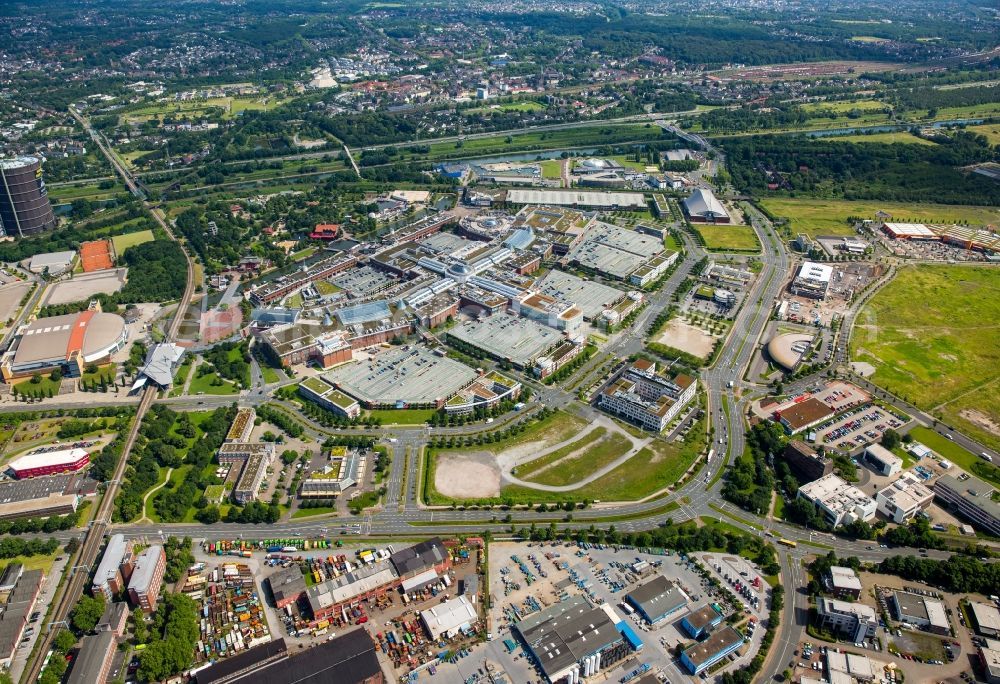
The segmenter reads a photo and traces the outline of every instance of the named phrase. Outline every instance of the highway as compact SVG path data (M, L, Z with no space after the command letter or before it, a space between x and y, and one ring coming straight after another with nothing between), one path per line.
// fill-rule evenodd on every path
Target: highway
M44 635L36 645L20 681L27 683L36 682L40 674L45 656L59 630L53 627L65 623L70 613L83 593L92 568L99 556L104 537L110 528L117 490L121 484L131 451L135 444L143 418L156 397L158 389L150 384L143 389L134 419L123 443L122 452L112 479L105 483L105 491L99 502L93 518L87 528L76 558L66 567L70 567L68 580L53 598L53 607L46 617ZM144 194L140 186L110 150L103 139L74 108L70 106L70 112L84 128L135 196L144 199ZM187 263L187 276L186 287L166 333L166 340L174 340L195 288L193 261L181 244ZM161 213L144 203L145 207L172 240L177 240Z

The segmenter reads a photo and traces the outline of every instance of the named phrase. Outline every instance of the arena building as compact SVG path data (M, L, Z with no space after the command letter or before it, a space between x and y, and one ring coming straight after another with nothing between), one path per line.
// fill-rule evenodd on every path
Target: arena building
M692 222L711 223L731 223L731 218L725 208L710 189L698 188L687 198L683 202L684 212Z
M90 309L77 313L38 319L21 327L18 331L11 347L0 360L0 372L4 381L31 376L35 373L44 373L58 369L71 378L81 376L86 364L103 362L126 346L128 339L128 332L125 321L118 315L100 312L99 304Z
M17 479L22 479L78 471L89 464L89 452L79 448L29 454L10 461L7 467L9 472Z

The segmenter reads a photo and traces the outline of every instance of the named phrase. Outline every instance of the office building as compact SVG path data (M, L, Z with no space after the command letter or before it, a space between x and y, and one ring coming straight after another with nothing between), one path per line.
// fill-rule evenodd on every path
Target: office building
M243 407L238 410L233 422L225 438L225 442L247 442L252 432L254 426L256 415L256 410L252 407Z
M831 684L846 684L856 682L865 683L875 681L876 668L867 656L832 649L828 649L826 656L826 667L830 677Z
M990 684L1000 684L1000 641L992 639L987 639L985 646L979 648L977 654L987 682Z
M800 487L798 491L798 497L814 504L818 511L822 512L827 522L833 527L859 520L870 521L876 514L876 502L856 487L851 485L835 474L830 474Z
M877 473L884 476L892 476L897 474L902 471L903 460L884 447L878 444L870 444L865 449L865 460L872 468Z
M353 450L349 451L344 447L333 447L330 452L328 462L321 470L314 471L302 480L299 494L301 498L307 498L318 499L339 497L348 489L355 486L364 480L364 476L369 458L367 453Z
M106 601L110 602L114 595L122 591L131 575L132 569L132 548L131 543L127 542L122 534L115 534L110 537L94 576L92 586L92 593L96 596L99 592L105 596Z
M256 499L264 480L267 469L273 457L273 452L260 451L249 455L245 462L233 491L233 500L240 505L244 505Z
M934 483L933 490L936 497L953 511L995 536L1000 536L1000 506L992 498L994 489L981 480L972 476L963 474L960 479L944 474Z
M855 600L860 598L862 590L862 583L856 572L851 568L839 566L832 566L824 579L827 588L839 598L843 599L850 598Z
M890 602L897 620L938 634L947 635L951 630L944 603L939 600L914 593L901 591L893 591Z
M684 631L691 637L695 639L699 639L720 624L723 619L723 615L712 604L707 604L683 617L680 624Z
M825 298L832 278L833 267L809 261L805 261L801 266L797 275L789 286L790 293L801 296L821 300Z
M817 613L820 627L834 631L844 636L848 641L859 642L875 636L878 622L875 610L870 606L860 603L852 603L820 596L817 601Z
M603 671L626 657L632 649L606 611L592 606L581 596L576 596L531 615L512 626L512 632L522 640L525 650L539 666L548 682L553 683L560 681L575 682Z
M110 631L104 631L93 635L84 636L81 641L79 652L73 663L66 684L92 684L105 682L110 674L117 646L116 635Z
M918 513L926 509L934 498L934 494L917 476L910 472L906 472L899 478L878 492L876 496L877 511L899 525L910 520Z
M99 633L107 631L113 633L118 639L124 636L129 614L128 604L124 602L108 602L100 619L95 627L95 631Z
M706 639L689 647L682 652L680 661L691 675L696 675L711 667L739 649L744 643L744 636L727 624L713 633Z
M822 456L803 441L795 439L787 444L783 453L783 457L792 473L801 481L808 482L819 479L833 472L833 464L830 458Z
M41 158L36 156L24 156L16 158L0 160L0 235L16 238L33 236L54 229L56 222L43 179Z
M697 381L690 376L682 374L669 376L659 373L655 362L644 359L638 359L630 365L626 366L616 379L601 391L598 404L600 408L649 430L660 432L693 400L697 389Z
M327 684L331 682L338 684L387 684L377 656L375 643L365 629L355 629L335 638L291 655L283 638L269 642L220 661L194 675L196 684Z
M128 593L132 604L139 607L146 613L154 612L157 603L165 569L165 553L162 546L154 545L142 551L136 559L128 586Z
M664 576L658 575L651 580L631 591L625 598L649 624L656 624L686 606L688 602L687 595Z
M788 434L793 435L819 424L834 415L834 411L820 400L811 396L801 401L787 403L775 411L775 417L782 425Z

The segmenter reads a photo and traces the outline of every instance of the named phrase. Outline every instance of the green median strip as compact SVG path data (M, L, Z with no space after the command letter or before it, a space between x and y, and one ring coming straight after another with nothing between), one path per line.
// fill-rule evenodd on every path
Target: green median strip
M577 517L574 513L574 519L569 523L609 523L625 521L640 520L657 516L679 509L680 505L677 501L671 501L665 505L639 513L597 517ZM468 522L456 521L422 521L408 522L407 524L415 527L432 526L478 526L486 524L509 524L518 525L535 523L547 525L552 522L567 524L566 520L550 518L546 519L514 519L508 523L500 520L495 522L489 521Z
M818 548L828 550L834 550L833 546L819 542L809 540L801 539L797 541L802 544L807 545Z
M730 513L721 507L710 503L709 507L722 515L741 523L753 529L762 531L764 527L734 514Z

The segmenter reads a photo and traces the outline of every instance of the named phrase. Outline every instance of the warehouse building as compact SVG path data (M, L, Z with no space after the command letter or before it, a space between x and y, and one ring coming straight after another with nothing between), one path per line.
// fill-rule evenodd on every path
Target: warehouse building
M711 189L704 188L698 188L682 202L684 212L691 222L702 223L718 223L727 224L731 222L731 218L725 207L715 196Z
M978 648L978 656L980 664L982 667L988 684L1000 684L1000 642L993 639L986 639L986 646Z
M115 534L110 537L94 576L92 584L92 592L95 596L99 593L104 594L106 601L111 601L114 595L122 591L131 575L133 566L131 544L127 542L122 534Z
M155 610L165 570L166 559L163 547L159 545L153 545L141 552L135 561L128 586L128 593L132 604L139 607L146 613L151 613Z
M827 649L826 660L826 665L830 678L831 684L836 684L854 682L867 683L875 680L876 669L872 662L867 656L853 653L843 652L838 649Z
M361 566L350 572L345 573L337 577L307 588L306 596L313 618L317 621L326 619L340 612L341 608L356 605L363 601L383 596L391 589L399 585L399 575L390 561L381 561L376 563Z
M833 527L859 520L870 521L875 515L877 506L875 501L855 486L851 485L835 474L830 474L800 487L797 496L814 504L818 511L822 512L827 522Z
M331 682L339 684L385 684L386 680L377 656L375 643L366 629L357 629L291 655L283 638L272 641L220 661L197 673L195 679L197 684L324 684Z
M283 568L268 577L267 581L274 599L276 607L280 610L293 603L305 595L306 589L305 578L299 565L295 564L288 568Z
M876 496L877 511L898 524L903 524L928 507L934 498L934 494L917 476L910 472L906 472L901 477L878 492Z
M464 596L459 596L434 606L420 613L422 624L433 641L451 638L462 632L469 631L478 620L478 616L474 605Z
M833 274L833 267L809 261L805 261L801 266L797 275L793 280L789 287L790 292L796 295L821 300L825 299Z
M903 460L884 447L878 444L870 444L865 449L865 460L872 468L876 472L884 476L892 476L897 474L902 471Z
M33 255L28 261L27 268L31 273L38 274L47 274L51 277L56 277L61 275L72 269L76 258L76 252L72 251L61 251L59 252L45 253Z
M5 382L39 373L45 373L59 369L66 377L80 377L87 364L103 362L125 347L128 340L128 331L124 320L118 315L100 312L100 306L76 313L37 319L20 327L10 348L0 359L0 371Z
M842 634L848 641L859 642L875 636L878 620L874 609L862 603L850 603L843 601L819 596L817 600L817 613L820 627Z
M978 478L963 473L961 480L949 475L943 475L937 479L933 486L934 495L953 511L995 536L1000 536L1000 505L993 500L994 489Z
M860 598L862 587L861 581L857 574L852 568L839 566L832 566L827 574L824 578L824 582L829 590L839 598L844 599L850 598L856 600Z
M715 608L712 604L707 604L699 609L683 617L680 624L684 631L691 637L697 639L701 639L702 637L721 623L723 619L722 613Z
M631 652L631 648L607 612L600 608L592 607L583 596L576 596L529 616L512 626L512 632L522 640L526 651L535 661L550 684L561 681L574 684L584 677L590 677L619 662Z
M975 631L982 636L995 638L1000 637L1000 611L995 605L977 602L970 602Z
M898 620L938 634L947 635L951 630L944 603L936 599L909 592L899 591L893 591L891 599L894 614Z
M9 595L3 611L0 615L0 667L9 668L14 658L21 640L28 625L28 619L36 604L44 576L42 570L29 570L22 573L15 586Z
M687 605L688 599L687 595L664 576L658 575L651 580L631 591L625 598L649 624L654 625L660 622Z
M19 479L31 478L70 472L77 472L89 464L89 452L79 448L72 448L63 450L32 453L18 458L8 463L7 470L14 478Z
M72 668L66 681L67 684L91 684L105 682L109 676L117 648L117 642L114 632L104 631L94 635L89 635L82 638L79 652L73 663Z
M782 424L787 434L794 435L821 423L833 415L834 411L821 401L814 397L810 396L803 399L784 405L775 411L775 417Z
M783 452L783 457L793 474L801 481L812 481L833 473L833 464L831 459L821 455L801 440L793 439L786 446Z
M528 205L546 205L558 207L570 207L588 209L614 210L621 209L646 209L646 203L644 195L640 193L622 192L586 192L570 190L548 190L512 189L506 192L506 203L517 206Z
M727 624L713 633L706 639L689 647L682 652L680 661L691 675L696 675L718 663L739 649L744 643L744 636Z
M659 373L655 362L644 359L638 359L623 370L616 379L604 388L599 396L598 407L651 431L660 432L693 400L697 389L697 381L691 376L680 374L669 376Z
M69 514L75 511L80 503L81 497L72 490L77 476L69 474L44 477L31 478L20 480L10 480L0 483L0 519L13 519L27 517L46 517Z

